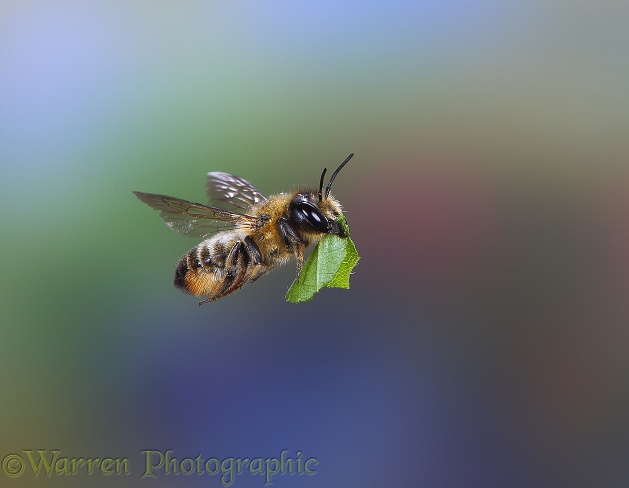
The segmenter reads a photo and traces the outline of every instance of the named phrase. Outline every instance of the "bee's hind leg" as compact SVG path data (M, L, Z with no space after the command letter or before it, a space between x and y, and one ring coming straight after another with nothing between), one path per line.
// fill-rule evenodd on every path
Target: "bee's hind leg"
M200 301L198 304L199 308L202 305L215 301L215 298L213 297L209 297L204 300Z
M240 241L235 242L228 255L225 261L224 271L225 275L218 291L216 295L212 297L211 301L225 296L241 288L246 282L244 279L247 271L247 264L244 257L244 244Z

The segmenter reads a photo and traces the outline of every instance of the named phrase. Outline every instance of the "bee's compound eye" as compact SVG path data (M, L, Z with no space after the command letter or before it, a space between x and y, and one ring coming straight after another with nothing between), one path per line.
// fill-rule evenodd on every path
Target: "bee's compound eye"
M313 206L309 204L301 204L298 206L298 210L313 227L318 230L322 232L328 232L328 224L327 220L320 211Z

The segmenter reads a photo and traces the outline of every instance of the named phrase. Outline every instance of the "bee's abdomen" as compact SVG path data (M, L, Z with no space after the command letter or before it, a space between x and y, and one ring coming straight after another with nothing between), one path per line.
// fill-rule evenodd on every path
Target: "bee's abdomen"
M242 287L247 281L251 281L266 272L261 265L262 257L258 247L252 238L248 236L241 240L237 237L229 239L224 236L216 235L193 248L178 261L175 271L174 285L183 291L201 297L207 297L210 302Z
M207 253L206 246L207 240L202 243L191 249L179 260L175 269L174 282L174 286L185 292L198 296L208 295L216 285L217 278L214 262L207 262L203 264L204 253Z

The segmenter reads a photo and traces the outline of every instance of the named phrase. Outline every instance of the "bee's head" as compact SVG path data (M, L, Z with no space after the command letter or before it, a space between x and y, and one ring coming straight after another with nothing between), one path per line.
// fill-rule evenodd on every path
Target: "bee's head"
M311 191L298 192L289 204L289 213L292 223L298 227L301 234L308 234L312 236L324 234L333 234L342 237L347 237L344 230L336 221L342 212L341 205L335 198L330 196L330 192L333 181L339 172L355 154L352 153L345 160L335 171L332 175L324 193L323 189L324 177L327 169L324 169L321 176L318 193Z

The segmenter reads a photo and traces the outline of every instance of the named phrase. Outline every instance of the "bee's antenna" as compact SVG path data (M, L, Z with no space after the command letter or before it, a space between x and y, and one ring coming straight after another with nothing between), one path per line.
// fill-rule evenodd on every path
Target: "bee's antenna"
M322 192L324 179L325 173L326 175L327 168L324 168L324 169L321 176L319 189L318 194L319 200L321 203L322 199Z
M328 197L331 189L332 184L335 178L340 171L354 155L354 153L351 153L338 168L334 171L326 188L325 195L326 199ZM321 190L320 188L319 196L321 197Z

